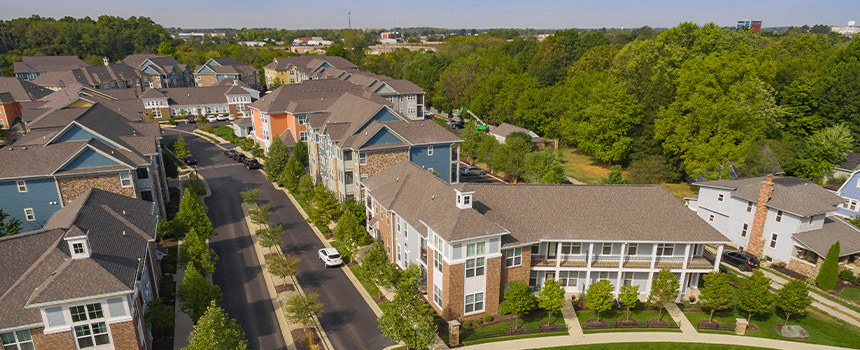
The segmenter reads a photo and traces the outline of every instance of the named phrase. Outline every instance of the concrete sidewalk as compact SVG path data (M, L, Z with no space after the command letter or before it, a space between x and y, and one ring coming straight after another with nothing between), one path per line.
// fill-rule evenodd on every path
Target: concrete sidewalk
M175 301L175 316L174 339L174 350L179 350L188 345L188 336L193 329L194 325L190 316L181 311L179 300L178 296ZM184 270L177 265L177 270L174 276L177 288L184 278Z
M666 303L664 306L668 314L672 317L673 321L679 325L681 330L683 334L691 338L699 334L696 329L686 317L680 309L675 303Z

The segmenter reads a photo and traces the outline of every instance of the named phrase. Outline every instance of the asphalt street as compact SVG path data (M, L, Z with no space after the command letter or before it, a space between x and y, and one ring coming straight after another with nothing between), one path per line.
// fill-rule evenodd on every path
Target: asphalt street
M268 294L260 265L254 252L251 238L242 217L240 192L255 187L260 191L260 203L272 206L271 223L283 225L285 230L282 247L285 252L298 254L301 258L296 278L305 292L317 292L324 307L320 322L335 349L381 349L394 344L379 332L376 316L340 268L325 268L318 259L317 250L324 247L310 227L286 195L274 188L260 171L248 170L223 155L223 151L206 140L186 134L186 140L192 153L197 158L199 171L206 179L214 194L205 200L218 235L209 244L220 256L213 279L224 294L224 308L244 329L252 349L286 349ZM165 131L165 144L176 138L177 132Z

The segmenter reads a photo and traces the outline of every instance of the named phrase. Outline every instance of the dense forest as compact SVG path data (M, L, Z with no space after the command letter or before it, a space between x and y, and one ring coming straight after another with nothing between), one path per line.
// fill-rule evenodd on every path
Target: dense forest
M671 182L693 177L724 178L731 166L749 176L771 172L777 160L788 174L820 180L851 150L860 151L860 70L860 41L829 33L827 26L799 27L781 33L740 30L688 23L660 31L645 27L629 30L558 30L543 41L521 35L534 30L491 29L482 34L450 37L433 51L410 51L402 49L383 55L366 55L366 48L376 42L379 31L246 29L230 30L227 36L184 41L172 38L168 30L145 17L62 18L58 20L35 16L0 22L0 67L5 75L12 75L12 63L24 55L76 55L95 65L105 56L115 62L132 53L156 53L169 55L188 65L200 65L211 57L230 56L261 69L275 57L291 55L280 47L251 48L236 43L241 40L290 40L297 36L316 35L337 41L326 53L342 56L375 73L411 80L428 91L427 104L447 112L465 106L491 124L506 122L525 127L579 149L607 163L623 165L633 182ZM429 28L402 30L409 35L457 32Z

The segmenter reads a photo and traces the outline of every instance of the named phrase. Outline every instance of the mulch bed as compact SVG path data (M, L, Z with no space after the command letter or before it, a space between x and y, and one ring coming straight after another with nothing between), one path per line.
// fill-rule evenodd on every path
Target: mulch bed
M668 326L669 322L665 320L663 320L656 318L647 318L646 321L648 324L653 325Z
M585 325L589 328L604 328L608 327L608 322L603 319L597 320L599 319L588 319L590 320L586 320Z
M276 285L276 293L280 293L288 291L294 291L296 290L294 285L290 284L279 284L281 285Z
M747 325L746 333L756 332L760 329L757 326L751 323Z
M772 326L777 333L780 334L781 334L781 328L782 328L784 324L776 323L772 325Z
M373 301L379 304L388 300L383 295L379 295L379 296L372 297Z
M834 290L828 292L831 294L836 295L840 294L842 290L847 289L860 289L860 287L854 285L850 283L840 280L839 284L837 286Z
M553 332L557 330L558 330L558 326L556 324L550 323L542 323L538 325L542 332Z
M619 327L638 327L640 323L636 320L632 318L629 319L625 318L618 318L616 321Z
M316 331L312 328L308 328L304 329L295 329L291 331L291 334L295 344L297 350L311 350L310 344L307 343L307 336L312 333L313 337L313 341L316 346L320 348L321 341Z
M507 327L507 330L509 335L513 335L524 334L525 332L525 328L521 326L511 325Z
M708 329L719 329L720 325L720 324L717 320L711 321L705 320L701 320L697 323L699 328Z
M792 270L782 267L774 267L772 266L771 268L779 272L795 279L797 279L803 281L807 280L809 277Z

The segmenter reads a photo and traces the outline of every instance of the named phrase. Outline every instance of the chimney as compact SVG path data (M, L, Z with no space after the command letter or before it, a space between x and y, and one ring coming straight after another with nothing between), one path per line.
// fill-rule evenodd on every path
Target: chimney
M770 175L761 183L756 205L753 222L750 232L749 240L746 251L747 251L759 257L763 257L763 249L765 244L764 229L768 210L767 203L772 196L774 188L773 177Z
M136 84L136 95L139 99L142 95L142 89L141 84Z

